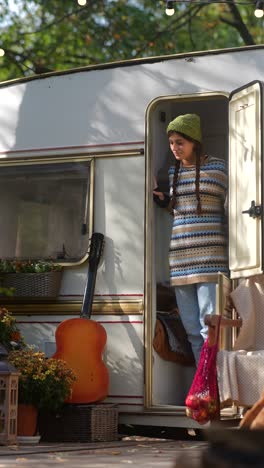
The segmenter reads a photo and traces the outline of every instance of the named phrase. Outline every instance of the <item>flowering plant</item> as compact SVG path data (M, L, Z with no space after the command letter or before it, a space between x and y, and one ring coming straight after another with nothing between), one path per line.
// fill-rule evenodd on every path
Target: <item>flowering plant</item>
M1 260L0 258L0 273L43 273L53 271L59 271L62 269L61 265L56 264L51 261L31 260Z
M8 352L16 348L21 348L25 346L24 340L18 328L16 320L8 310L4 307L0 307L0 343L5 347Z
M19 403L32 404L39 409L54 410L60 409L66 399L70 398L72 386L77 377L63 360L50 358L46 358L44 353L39 351L35 351L32 347L28 347L19 351L13 351L9 354L8 361L15 366L20 373L18 397Z

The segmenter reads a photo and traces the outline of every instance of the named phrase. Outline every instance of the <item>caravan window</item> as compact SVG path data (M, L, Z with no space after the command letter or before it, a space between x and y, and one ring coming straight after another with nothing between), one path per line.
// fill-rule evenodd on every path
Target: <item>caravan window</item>
M25 164L0 167L0 224L1 228L0 249L0 258L39 259L52 259L58 262L65 262L70 263L79 262L85 255L88 249L89 233L89 208L91 197L90 193L91 167L91 161L59 162L55 163L45 162L34 164Z

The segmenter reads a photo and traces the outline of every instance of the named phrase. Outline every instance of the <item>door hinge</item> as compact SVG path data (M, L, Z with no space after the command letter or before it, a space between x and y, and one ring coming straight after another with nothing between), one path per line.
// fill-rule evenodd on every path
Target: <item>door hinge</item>
M250 217L255 218L260 217L262 214L262 205L256 205L254 200L253 200L249 209L241 212L244 214L249 214Z

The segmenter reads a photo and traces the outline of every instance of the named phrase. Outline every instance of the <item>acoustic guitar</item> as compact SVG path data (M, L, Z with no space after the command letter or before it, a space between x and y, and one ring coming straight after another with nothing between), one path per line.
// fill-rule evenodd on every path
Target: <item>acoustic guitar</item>
M103 249L104 241L104 236L100 233L93 233L92 235L88 262L89 266L81 313L81 317L64 320L57 328L55 336L56 340L56 352L52 358L62 359L70 366L77 376L77 380L73 385L71 398L67 400L67 403L90 403L103 400L108 394L109 382L109 377L108 370L102 359L102 355L106 344L107 338L106 332L103 326L97 322L90 319L98 264L100 260Z

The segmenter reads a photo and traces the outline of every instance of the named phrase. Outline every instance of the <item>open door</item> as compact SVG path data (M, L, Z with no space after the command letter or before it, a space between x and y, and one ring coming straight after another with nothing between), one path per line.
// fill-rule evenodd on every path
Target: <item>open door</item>
M263 142L262 128L263 116L263 83L255 81L232 92L229 105L229 263L231 278L249 277L263 272L263 250L262 246L263 230L262 186L263 170L262 164Z

